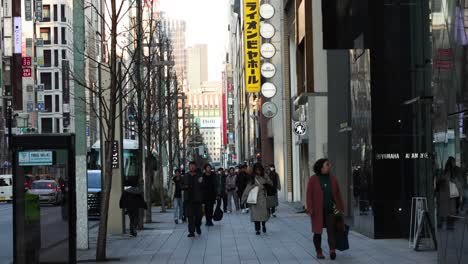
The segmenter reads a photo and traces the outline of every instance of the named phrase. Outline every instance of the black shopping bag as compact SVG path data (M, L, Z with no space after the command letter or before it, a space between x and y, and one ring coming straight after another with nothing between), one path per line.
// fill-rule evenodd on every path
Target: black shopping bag
M223 217L223 211L221 209L221 203L218 199L216 206L216 208L213 214L213 220L216 221L221 221Z
M337 230L335 234L336 238L336 249L342 251L348 250L349 249L349 245L348 236L350 227L347 225L345 225L345 230Z

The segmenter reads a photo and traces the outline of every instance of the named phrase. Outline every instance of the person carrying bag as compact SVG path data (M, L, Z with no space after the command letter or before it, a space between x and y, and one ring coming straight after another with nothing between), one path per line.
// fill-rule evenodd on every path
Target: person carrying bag
M265 176L263 166L259 163L254 164L253 172L254 174L250 182L246 188L242 196L242 201L247 203L250 207L251 218L251 222L254 222L255 226L256 235L260 235L260 227L262 226L263 233L266 233L266 222L269 218L269 214L267 206L267 197L266 190L264 186L267 184L272 186L273 184L269 178Z

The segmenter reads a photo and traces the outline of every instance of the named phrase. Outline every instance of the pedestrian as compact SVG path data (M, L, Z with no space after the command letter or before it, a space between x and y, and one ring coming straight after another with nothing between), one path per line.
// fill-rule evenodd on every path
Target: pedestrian
M189 233L188 237L195 237L195 230L199 236L201 233L201 221L203 213L202 212L203 190L203 176L197 167L196 162L190 162L189 167L189 172L184 175L182 188L184 192L184 203L186 211L185 214L188 220L188 229Z
M456 161L454 157L449 157L445 165L443 173L440 176L437 181L436 189L438 209L439 221L441 224L446 221L446 228L452 231L454 224L455 219L451 216L458 214L463 198L463 174L461 169L456 165Z
M278 173L276 173L274 165L270 165L268 176L274 185L270 187L267 187L267 196L268 206L270 214L274 217L276 217L276 208L279 204L278 197L278 193L281 189L281 185Z
M226 182L227 174L223 168L219 168L217 172L217 185L218 191L217 189L218 194L222 200L223 204L223 211L226 212L227 210L227 199Z
M178 222L183 220L183 215L182 211L183 211L182 190L182 184L183 180L182 178L180 169L176 169L174 172L174 175L172 179L174 192L173 193L174 218L175 225L180 223Z
M245 189L242 198L242 202L247 202L249 195L250 191L257 187L258 187L258 190L255 204L249 204L251 217L251 221L254 222L255 226L256 235L260 235L260 227L262 227L263 233L266 233L266 222L269 218L269 214L267 206L267 196L266 192L265 185L274 185L269 178L265 176L265 172L263 167L260 163L256 163L252 170L254 174L251 178L249 183Z
M239 201L237 193L238 189L236 183L237 176L235 172L234 168L230 168L226 179L226 187L225 187L227 194L227 211L225 212L232 213L234 209L233 210L232 202L234 199L235 209L237 211L239 211L240 207L239 205Z
M330 175L330 164L328 159L319 159L314 166L315 175L309 179L306 192L307 194L307 210L311 219L314 245L318 259L325 259L321 245L323 228L326 228L327 231L330 256L332 260L336 259L336 244L335 231L338 229L344 231L344 225L343 218L344 206L338 183L335 177Z
M128 189L124 190L121 197L119 202L120 208L125 209L125 213L129 216L130 220L130 235L136 238L137 234L137 229L139 221L139 210L148 208L143 196L143 192L137 187L133 183L133 186Z
M205 164L204 169L202 189L203 187L203 201L205 214L206 226L213 226L212 215L213 217L213 208L216 200L219 195L217 191L217 181L215 173L212 170L212 166L209 164Z
M240 207L242 211L240 212L244 213L248 213L248 209L245 203L242 202L242 197L246 187L248 183L248 176L246 172L247 167L246 165L242 165L239 167L239 171L236 179L237 191L238 196L240 201Z

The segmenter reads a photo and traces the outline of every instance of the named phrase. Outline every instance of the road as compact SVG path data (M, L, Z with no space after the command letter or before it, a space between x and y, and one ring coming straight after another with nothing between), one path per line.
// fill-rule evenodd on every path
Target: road
M8 263L12 262L13 248L12 237L13 239L12 228L13 230L12 221L12 205L5 203L0 203L0 231L1 229L0 236L0 260L4 261Z

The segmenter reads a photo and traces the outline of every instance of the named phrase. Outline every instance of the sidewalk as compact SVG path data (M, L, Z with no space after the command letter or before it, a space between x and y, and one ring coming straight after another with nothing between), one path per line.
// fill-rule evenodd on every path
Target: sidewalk
M253 225L250 221L250 216L246 214L225 214L222 221L209 228L202 227L202 236L191 239L187 238L187 228L186 224L175 225L170 211L164 214L159 213L159 208L153 208L154 215L153 219L156 223L145 225L145 230L140 231L137 238L131 238L127 236L109 236L107 256L115 261L106 263L185 263L189 264L200 263L214 264L257 263L289 263L306 263L381 264L387 263L410 264L426 264L437 263L437 252L416 252L408 248L408 242L404 240L373 240L354 232L349 235L351 249L345 252L337 252L338 256L336 261L329 260L328 255L326 260L318 261L315 257L309 219L306 214L297 214L295 209L284 203L279 208L278 217L270 219L267 223L267 235L255 236ZM78 251L79 262L93 263L95 251L97 228L90 231L91 249L86 251ZM324 239L323 243L324 251L328 252L328 247Z

